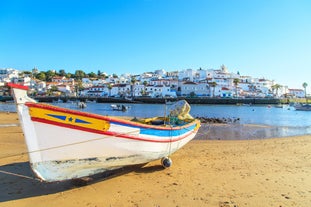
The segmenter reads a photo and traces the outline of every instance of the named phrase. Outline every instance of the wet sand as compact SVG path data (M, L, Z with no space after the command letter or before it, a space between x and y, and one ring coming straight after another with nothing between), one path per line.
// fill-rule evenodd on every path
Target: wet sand
M13 124L13 126L0 127L0 182L1 186L0 197L0 206L10 207L37 206L92 206L125 206L203 206L232 207L251 206L272 207L298 206L303 207L311 206L311 136L298 136L294 137L248 140L215 140L199 139L194 140L172 155L173 167L164 170L160 165L160 161L155 161L143 166L136 166L128 167L109 173L94 176L94 180L85 186L77 187L71 182L44 183L34 179L29 165L26 149L22 132L19 126L16 113L0 113L0 126ZM206 133L204 125L199 133ZM229 137L232 135L223 135Z

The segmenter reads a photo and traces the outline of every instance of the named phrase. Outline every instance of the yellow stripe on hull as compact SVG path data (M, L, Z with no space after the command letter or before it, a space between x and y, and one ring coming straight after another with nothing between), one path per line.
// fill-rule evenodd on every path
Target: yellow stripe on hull
M47 121L53 122L57 124L64 125L69 125L73 126L86 128L94 130L105 131L109 130L111 124L107 121L90 117L83 116L64 112L54 111L49 109L45 109L33 107L30 107L29 110L30 116L33 118L43 119Z

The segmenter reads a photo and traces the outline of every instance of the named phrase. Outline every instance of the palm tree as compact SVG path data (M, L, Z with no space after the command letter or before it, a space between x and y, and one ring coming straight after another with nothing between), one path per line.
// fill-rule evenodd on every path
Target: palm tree
M234 78L233 82L235 86L236 97L237 99L238 95L237 88L240 81L238 78Z
M110 84L109 83L107 87L109 91L109 96L110 98L111 94L112 85Z
M75 83L75 87L74 85L75 89L77 95L80 94L80 90L81 92L84 88L82 84L82 81L81 80L77 80Z
M278 91L282 86L278 84L276 84L270 87L274 90L272 91L276 90L276 96L278 96Z
M136 78L134 77L132 77L131 80L131 89L132 99L134 96L134 86L136 82Z
M217 83L216 82L212 82L208 84L211 85L209 86L213 88L213 92L212 97L214 97L215 93L215 88L217 85Z
M308 85L305 81L302 85L304 89L305 93L305 98L307 103L307 94L306 89Z
M147 92L146 91L146 87L148 84L148 82L146 81L143 82L144 88L144 92L143 93L145 96Z

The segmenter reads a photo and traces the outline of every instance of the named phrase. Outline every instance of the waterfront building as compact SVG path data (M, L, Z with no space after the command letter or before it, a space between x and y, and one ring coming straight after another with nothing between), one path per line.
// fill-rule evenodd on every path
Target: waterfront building
M58 91L62 93L63 94L68 96L72 94L74 90L73 89L69 84L61 84L57 85L57 87Z
M91 86L87 92L87 95L90 96L94 96L98 97L107 96L109 93L109 89L105 86L92 86L92 88Z
M131 91L131 85L129 84L116 84L114 85L113 85L111 90L110 92L110 96L119 97L130 97L132 96Z
M225 98L229 98L233 97L233 93L231 89L230 91L230 89L225 87L221 87L221 88L219 92L219 96Z
M303 89L288 89L288 93L294 97L299 98L304 98L305 97L305 93Z
M53 78L52 76L52 81L50 82L53 82L57 84L69 84L74 85L75 83L74 79L72 78L67 78L64 76L54 76Z
M11 68L8 68L4 69L0 69L0 82L2 82L4 86L5 81L6 82L11 82L11 80L15 78L15 79L19 78L19 73L21 73L17 70Z
M178 80L181 81L194 81L194 78L196 71L195 71L192 69L186 69L188 70L183 70L178 73Z
M192 69L188 69L179 71L178 70L167 72L163 69L157 70L154 72L147 72L137 75L123 74L119 76L115 74L107 76L95 78L82 78L82 85L85 89L80 94L95 96L136 97L141 96L160 97L171 96L175 97L176 95L183 96L195 96L202 97L206 96L215 97L232 97L236 95L236 91L238 97L282 97L286 94L291 94L296 97L304 97L304 91L300 89L288 89L287 85L275 88L276 82L263 78L253 78L250 76L242 76L238 73L230 73L225 65L221 65L219 69L204 69L200 68L196 70ZM64 76L54 76L51 83L43 84L44 83L29 76L20 76L19 70L11 69L0 69L0 86L7 82L14 82L30 86L31 89L35 89L38 94L45 94L52 86L56 86L58 90L67 93L73 94L74 88L77 84L74 79L69 79ZM237 84L234 83L235 78L239 80ZM38 69L31 71L38 73ZM132 80L136 82L133 84Z
M180 82L178 93L178 95L183 96L210 96L210 88L207 82L198 82L198 83L190 81L186 81L184 82Z
M44 81L37 81L36 84L36 89L38 94L41 95L46 94L47 90L46 92L47 87L46 86L46 82Z
M161 70L155 70L155 72L154 72L158 77L163 78L161 77L166 77L166 71L163 69L159 69Z
M176 70L174 71L166 72L166 77L170 77L169 78L178 80L178 74L179 74L178 70Z
M153 98L168 97L177 97L176 92L175 90L170 90L172 89L168 86L162 85L149 85L147 86L146 87L146 91L148 96Z

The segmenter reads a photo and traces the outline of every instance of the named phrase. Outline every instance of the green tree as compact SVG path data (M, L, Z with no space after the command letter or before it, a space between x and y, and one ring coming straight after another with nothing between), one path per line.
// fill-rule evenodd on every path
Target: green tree
M238 92L237 91L238 85L240 81L240 79L236 78L234 78L233 82L235 87L235 91L236 95L234 96L238 97Z
M118 78L118 75L114 73L112 76L114 77L112 78Z
M86 76L85 72L81 70L76 70L74 75L75 79L79 80L83 80L81 79L86 77Z
M32 74L32 72L30 71L23 71L23 74L26 75L31 76Z
M111 94L112 85L109 83L107 87L109 92L109 96L110 98Z
M275 93L277 97L278 95L278 91L282 86L280 84L276 84L272 86L271 87L274 92L275 89L276 93Z
M55 92L59 90L58 89L57 86L53 85L51 87L47 92L48 95L52 95L54 91Z
M57 74L53 71L51 70L49 70L45 73L46 75L46 80L47 82L51 82L53 77Z
M80 92L80 90L81 92L84 88L82 84L82 81L80 80L76 80L75 83L75 90L77 94L77 96Z
M54 85L52 85L50 90L54 92L58 91L58 87Z
M215 89L217 85L217 83L216 82L213 82L209 83L210 87L212 87L213 89L212 97L216 96L215 95Z
M73 75L71 73L67 73L65 77L67 78L71 78Z
M38 79L42 81L46 81L46 76L45 72L41 72L37 74L36 77Z
M305 95L306 100L307 98L307 93L306 89L308 85L305 81L302 85L304 89Z
M60 69L62 70L59 70L59 75L62 76L66 76L66 73L64 69Z
M97 78L97 75L93 72L87 74L89 78Z
M147 80L146 82L145 80L143 83L144 87L144 90L142 94L145 95L147 94L146 88L148 84Z
M131 92L133 98L134 96L134 89L136 81L136 79L137 78L133 77L131 79Z

